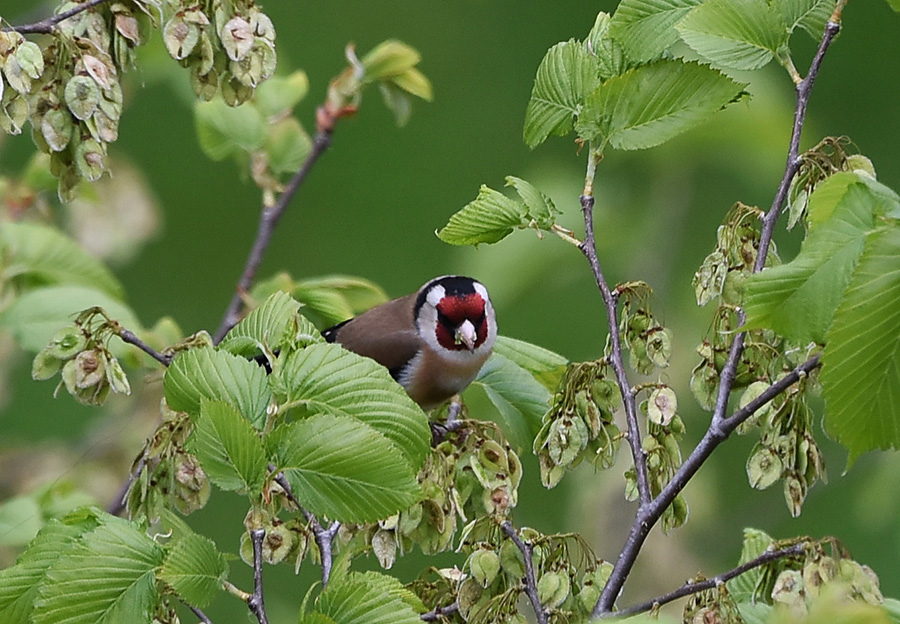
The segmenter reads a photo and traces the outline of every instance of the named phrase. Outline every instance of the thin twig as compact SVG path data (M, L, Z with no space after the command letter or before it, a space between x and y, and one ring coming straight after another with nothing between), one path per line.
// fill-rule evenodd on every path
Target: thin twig
M651 503L638 509L630 532L607 583L593 611L593 617L613 615L613 606L634 564L648 534L665 510L718 445L728 437L740 423L747 418L759 407L807 373L819 366L819 356L814 357L795 369L790 375L769 387L764 403L755 401L726 419L725 415L738 364L743 352L745 332L740 332L735 337L720 376L718 396L710 426L702 440L666 486ZM839 14L837 10L828 23L807 75L796 87L797 100L785 171L772 204L764 218L758 253L754 266L754 272L760 272L764 266L776 223L787 195L792 180L800 167L799 144L811 90L828 48L840 29ZM742 309L738 314L738 324L742 326L746 319Z
M209 617L200 609L190 604L184 603L197 617L202 624L213 624Z
M140 475L146 465L148 457L148 452L145 447L140 457L134 467L125 483L121 487L106 509L109 514L118 516L125 508L128 494L131 488Z
M82 12L109 1L110 0L87 0L87 1L63 12L50 17L35 23L16 26L6 27L1 30L5 31L13 31L23 34L51 34L56 25L61 22Z
M500 525L504 533L510 538L523 554L525 569L525 576L523 580L526 594L531 602L538 624L547 624L548 620L547 613L540 601L537 590L537 582L532 562L533 546L530 542L525 541L520 538L511 521L507 520Z
M453 399L449 406L446 421L442 423L434 422L429 422L432 434L432 447L436 447L445 440L447 434L459 430L465 426L466 421L459 418L462 408L462 403L460 398L457 394Z
M459 608L458 602L454 601L448 605L435 607L434 609L421 615L420 619L425 622L435 622L447 616L451 616L457 612Z
M214 338L216 345L222 340L230 328L238 322L245 294L252 284L277 224L292 199L315 163L331 144L333 127L320 125L320 129L314 140L312 148L303 164L287 184L275 204L263 207L261 211L257 234L232 298Z
M164 366L168 367L174 356L161 354L143 341L131 331L119 326L117 334L123 341L136 347L150 356Z
M590 195L582 195L580 199L585 223L585 239L579 248L588 261L604 303L608 323L611 348L610 356L625 409L628 434L627 438L630 446L635 466L636 480L641 508L650 502L651 495L645 454L642 445L642 437L638 420L635 397L627 378L624 364L617 308L618 300L618 292L610 289L600 266L595 243L593 220L594 197Z
M322 583L323 589L327 586L333 565L333 541L341 525L339 521L334 521L327 529L323 527L316 516L304 508L293 493L291 486L282 472L277 472L274 479L284 491L287 498L297 507L307 520L312 528L317 546L319 550L322 569ZM270 471L275 471L275 465L269 464Z
M253 548L254 590L247 601L247 605L260 624L268 624L267 616L264 604L263 593L262 568L263 564L262 558L263 542L266 536L266 530L259 528L250 531L250 535Z
M726 572L705 580L686 584L676 590L648 601L638 604L616 612L615 617L625 617L648 611L678 599L717 587L734 578L746 572L776 560L803 554L808 544L803 542L778 550L767 550L757 557Z

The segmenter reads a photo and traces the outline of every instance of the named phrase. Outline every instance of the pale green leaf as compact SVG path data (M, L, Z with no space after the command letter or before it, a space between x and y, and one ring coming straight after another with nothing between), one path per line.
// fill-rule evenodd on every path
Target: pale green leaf
M827 431L849 450L851 462L864 452L875 449L900 448L900 308L897 304L900 299L900 229L893 224L871 233L865 241L865 247L828 332L822 363L821 381L826 402L825 425Z
M17 560L16 565L0 571L0 620L6 624L28 624L32 622L31 616L38 593L44 582L46 571L83 533L96 527L97 523L93 517L87 518L74 514L62 520L50 520L40 531Z
M609 34L610 17L607 13L600 11L592 28L584 42L585 46L589 53L596 57L599 77L605 79L623 73L633 66L632 62L626 55L622 45Z
M507 186L513 186L527 208L528 217L541 229L548 229L555 224L556 215L561 214L551 199L528 182L515 176L506 176Z
M712 68L695 63L676 60L664 60L648 65L642 66L610 79L598 87L588 98L575 128L583 139L591 141L605 141L618 149L628 150L643 149L658 145L700 124L740 95L744 86Z
M267 461L262 442L250 423L229 404L219 401L210 401L203 399L201 403L200 412L188 442L188 450L196 456L211 481L223 489L236 491L250 495L259 494L267 472Z
M265 370L256 363L235 355L208 347L189 349L176 357L166 371L164 382L165 398L172 409L186 412L194 416L199 415L202 399L222 400L235 408L258 429L263 425L271 395L267 382Z
M101 292L116 300L121 300L124 295L122 286L109 270L74 241L59 231L39 224L6 222L0 230L0 282L12 281L22 289L53 284L86 286Z
M266 131L266 136L263 147L268 159L268 164L270 171L276 174L292 173L299 170L312 148L312 141L295 117L287 117L268 124Z
M253 102L259 109L265 118L275 117L291 110L306 96L309 88L308 76L302 71L296 71L287 76L274 76L259 84L254 91Z
M743 70L759 69L772 60L779 49L787 43L788 33L786 26L778 10L765 0L708 0L693 10L677 24L676 28L688 45L715 65L727 68Z
M284 473L296 498L311 512L344 522L368 522L387 517L410 506L419 499L419 490L414 471L396 445L365 423L347 416L321 413L277 429L269 438L277 456L277 468Z
M888 6L896 12L900 13L900 0L886 0Z
M386 591L382 583L374 582L372 578L359 574L350 574L347 578L329 584L319 597L317 606L319 611L340 624L421 624L420 616L394 592Z
M133 311L120 301L103 292L87 286L66 285L44 287L29 291L16 298L10 307L0 313L0 326L10 332L22 348L35 352L40 351L60 328L73 322L79 312L95 306L102 307L110 317L115 319L130 330L138 332L141 326ZM115 341L110 347L117 347L119 343Z
M680 20L702 0L623 0L618 6L610 22L609 31L610 36L619 41L630 58L643 62L655 60L667 49L679 40L679 35L674 26Z
M835 196L833 191L841 179L822 185L810 196L810 215L813 225L796 258L789 263L767 269L751 277L745 285L744 307L748 318L745 328L770 328L799 344L804 344L811 341L822 343L862 250L866 235L874 226L874 220L878 207L878 199L860 182L846 186L837 203L833 203ZM820 220L819 212L829 213L827 220ZM824 205L817 206L821 196Z
M366 79L372 81L384 79L399 75L418 64L421 58L417 50L399 40L387 40L379 44L361 59L361 63L365 71Z
M539 346L523 341L504 336L498 336L494 346L494 352L505 357L529 372L550 392L555 391L568 363L566 358L556 353Z
M509 198L497 191L482 185L478 197L452 216L446 226L438 232L438 237L445 242L454 245L476 245L480 243L495 243L506 237L516 228L527 227L529 222L526 209L522 203Z
M227 333L225 337L219 345L220 348L233 354L248 357L261 353L271 353L282 346L293 319L299 310L300 304L283 291L277 291L271 295L258 307L253 310Z
M100 526L86 534L69 549L62 553L47 571L47 581L41 587L34 611L34 624L119 624L123 622L145 622L149 620L158 598L155 582L155 571L163 562L164 550L135 525L127 521L103 513Z
M528 147L534 147L541 143L551 134L563 136L571 131L573 126L573 118L579 114L583 100L599 83L598 67L597 60L578 42L572 40L555 45L548 50L537 71L534 87L526 111L523 137Z
M773 539L763 531L752 528L744 528L743 534L744 538L739 564L744 564L763 554L773 543ZM756 586L761 574L760 568L755 568L728 581L727 586L729 592L736 602L749 602L754 599Z
M176 541L168 550L165 561L159 571L158 578L167 584L187 603L200 608L207 606L220 588L227 574L227 565L223 556L210 539L195 533L189 533Z
M273 374L288 403L300 413L326 413L351 417L369 426L395 444L409 465L418 471L430 447L431 435L426 415L391 377L386 369L374 361L343 349L339 344L312 344L290 355L282 367Z
M260 110L252 105L235 107L229 106L220 98L205 102L196 102L194 109L198 139L202 150L213 160L220 161L230 156L258 149L262 146L266 135L266 122Z
M541 420L549 407L550 392L535 379L527 370L498 353L494 353L484 365L472 385L481 386L500 414L506 432L519 448L530 448L533 440L541 426Z
M30 496L16 496L5 499L0 505L0 545L7 546L23 546L34 538L43 524L42 510L36 500Z
M821 39L827 22L831 15L835 6L835 0L781 0L773 4L782 14L782 19L791 33L798 27L806 31L811 37L817 41Z
M346 275L331 275L300 280L293 285L292 294L304 305L303 314L311 313L314 318L321 321L327 327L348 319L359 313L386 301L388 297L378 285L361 277Z

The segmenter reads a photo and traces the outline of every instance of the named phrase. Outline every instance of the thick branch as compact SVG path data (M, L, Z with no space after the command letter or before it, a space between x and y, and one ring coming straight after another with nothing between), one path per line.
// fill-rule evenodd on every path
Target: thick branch
M252 529L250 534L253 550L254 586L254 590L247 601L247 605L260 624L268 624L267 616L264 604L263 593L262 568L263 564L262 557L263 543L267 532L263 529Z
M91 8L109 1L110 0L87 0L87 1L63 12L50 17L35 23L3 28L4 31L10 30L15 31L21 34L51 34L56 25L65 20Z
M629 443L633 457L640 504L644 506L649 503L651 496L645 455L642 446L642 438L637 415L635 395L631 388L625 372L617 310L618 294L610 289L600 266L597 254L594 234L593 215L594 198L590 195L582 195L580 199L585 223L585 239L579 248L588 261L604 303L609 330L611 349L611 360L625 408Z
M290 180L274 205L264 207L261 211L257 234L232 298L214 338L215 343L219 343L225 335L239 320L244 296L252 284L277 224L290 202L316 162L331 144L333 125L319 124L320 128L316 136L311 150L303 164Z
M530 543L521 539L510 520L506 520L501 524L501 528L506 535L512 540L522 553L524 559L525 569L525 576L523 580L526 594L528 597L535 613L538 624L547 624L548 620L547 614L540 601L537 590L537 581L535 575L532 558L533 550L533 545Z
M648 611L678 599L707 590L713 589L746 572L776 560L803 554L807 546L807 543L800 543L789 547L778 550L768 550L757 557L731 570L709 579L692 583L687 583L678 589L653 599L616 612L616 617L625 617Z

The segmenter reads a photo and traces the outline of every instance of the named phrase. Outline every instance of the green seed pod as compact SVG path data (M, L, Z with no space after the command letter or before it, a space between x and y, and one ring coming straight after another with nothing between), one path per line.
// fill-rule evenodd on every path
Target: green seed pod
M47 111L42 118L40 124L41 135L51 150L55 152L61 152L68 146L72 136L74 128L71 116L68 111L62 109L54 108Z
M675 393L671 388L665 386L655 388L651 393L648 400L647 409L648 418L653 422L659 425L666 426L670 423L677 411L677 397Z
M525 574L524 557L521 551L512 540L504 540L500 547L499 553L499 557L502 570L512 578L517 580L523 578Z
M571 587L569 576L565 573L551 571L543 574L540 578L537 584L537 591L541 604L548 608L552 609L557 607L563 603L568 597Z
M176 13L165 25L163 29L163 37L166 48L172 58L176 60L182 60L189 56L196 46L199 41L201 29L196 23L189 22L184 14Z
M467 562L468 567L474 579L485 589L493 582L500 570L501 565L500 558L494 550L483 548L479 548L470 555Z
M67 83L64 92L64 97L67 107L76 118L80 120L88 119L98 107L101 96L100 88L97 82L89 76L85 75L78 75L70 79Z
M802 476L792 473L785 478L784 483L784 494L786 503L791 514L795 518L799 516L802 510L803 503L807 494L807 483L803 480Z
M669 330L661 327L657 330L652 332L648 338L646 345L647 355L654 365L660 368L666 368L669 364L671 353L671 334Z
M746 469L748 477L749 483L754 489L766 489L776 482L781 476L784 469L784 466L779 456L770 448L759 443L754 448L747 462Z
M390 569L394 564L398 547L396 536L393 530L378 529L373 535L371 539L371 544L373 552L378 560L382 569Z
M131 389L127 377L118 360L110 355L106 360L106 377L112 391L121 394L130 395Z
M46 347L38 352L33 361L32 368L32 378L38 381L50 379L60 370L63 362L49 351Z
M481 597L484 590L480 584L473 578L467 578L460 585L457 595L457 601L460 614L467 622L472 609Z

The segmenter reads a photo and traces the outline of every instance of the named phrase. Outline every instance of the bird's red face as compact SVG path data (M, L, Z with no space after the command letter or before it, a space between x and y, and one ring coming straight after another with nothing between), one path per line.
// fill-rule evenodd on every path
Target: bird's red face
M488 325L486 315L486 305L484 300L478 292L462 294L452 294L444 296L437 304L438 322L435 330L438 343L443 347L449 350L456 351L465 350L472 351L484 343L488 336Z

